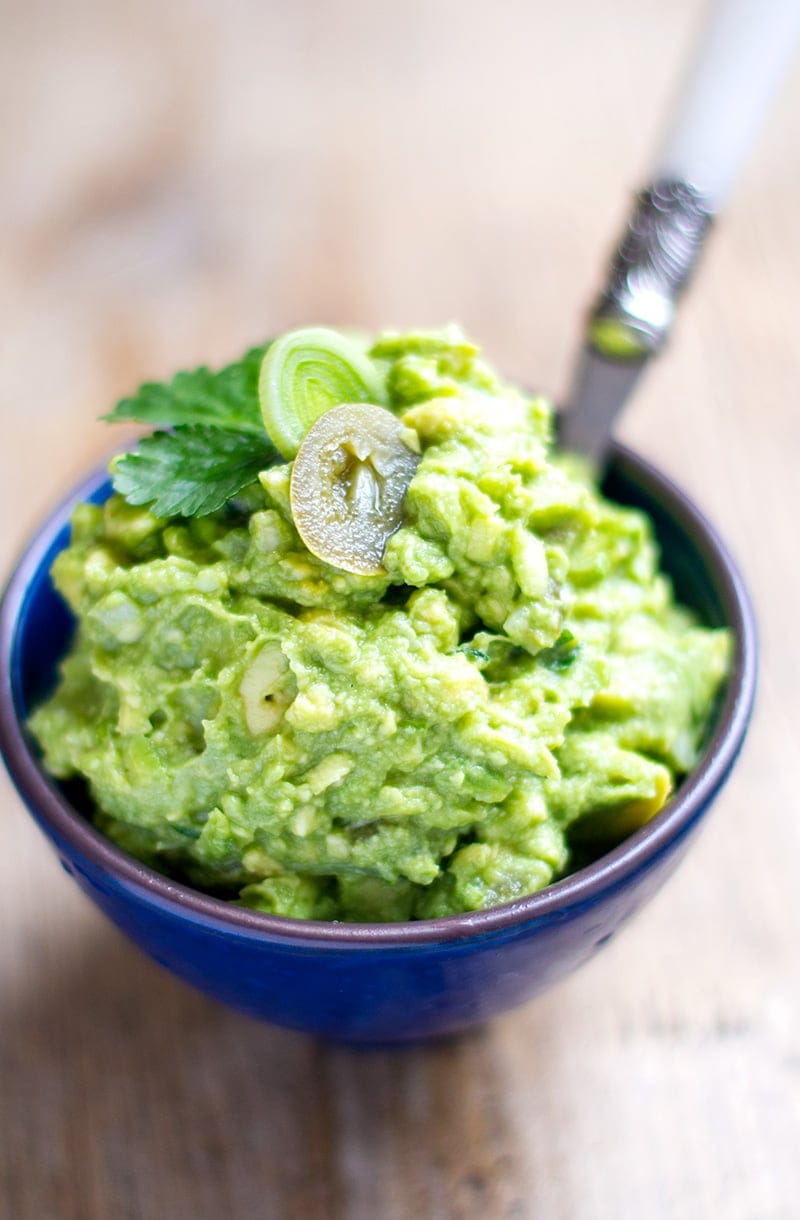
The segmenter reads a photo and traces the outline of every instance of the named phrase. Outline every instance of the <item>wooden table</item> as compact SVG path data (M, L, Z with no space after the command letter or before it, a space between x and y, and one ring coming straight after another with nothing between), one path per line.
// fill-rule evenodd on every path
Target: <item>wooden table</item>
M0 812L0 1216L9 1220L216 1220L226 1218L641 1220L789 1220L800 1215L800 770L798 766L800 434L800 77L787 85L708 254L671 346L622 423L621 434L672 472L707 509L738 553L758 603L764 659L757 717L743 758L705 832L676 878L617 942L553 993L461 1039L399 1051L354 1053L245 1020L183 987L123 941L64 876L3 777ZM4 0L0 71L5 120L0 131L2 391L0 398L0 558L4 572L36 518L116 440L94 418L139 380L203 361L223 361L260 337L304 320L404 325L460 318L508 373L561 394L583 311L635 185L639 183L697 18L692 0L484 4L474 0L216 5Z

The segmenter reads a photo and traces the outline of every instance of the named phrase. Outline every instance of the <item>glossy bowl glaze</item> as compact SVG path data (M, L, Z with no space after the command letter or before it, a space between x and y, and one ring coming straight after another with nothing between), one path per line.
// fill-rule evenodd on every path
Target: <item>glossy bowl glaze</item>
M616 445L605 490L613 498L645 509L652 517L679 598L696 609L708 624L730 626L736 639L734 666L698 766L665 808L649 824L594 863L537 894L488 911L411 923L380 925L311 922L272 916L226 903L168 879L133 859L101 835L43 770L24 722L29 708L53 686L56 665L69 640L73 622L48 579L51 561L68 540L70 510L79 499L101 500L109 493L105 472L97 472L53 514L28 547L8 587L0 611L0 748L20 795L77 883L120 929L163 966L211 996L245 1012L288 1027L346 1041L389 1043L458 1030L531 998L590 958L658 889L678 864L702 819L728 777L744 739L755 693L756 645L751 605L732 558L702 515L680 490L643 459Z

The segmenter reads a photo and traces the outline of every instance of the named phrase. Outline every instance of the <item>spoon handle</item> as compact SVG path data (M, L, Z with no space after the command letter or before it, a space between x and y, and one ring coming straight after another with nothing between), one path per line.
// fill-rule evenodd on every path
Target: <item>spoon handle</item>
M612 258L607 284L589 317L586 340L569 403L561 419L561 443L600 461L607 448L613 423L648 359L662 347L671 327L679 297L691 277L714 215L726 200L734 178L755 137L800 36L800 0L716 0L681 92L675 118L656 158L654 181L637 195L624 235Z
M694 58L680 89L678 102L655 164L654 178L679 179L689 183L703 195L711 212L718 212L726 201L735 178L766 116L768 107L790 61L800 32L800 0L718 0L696 47Z

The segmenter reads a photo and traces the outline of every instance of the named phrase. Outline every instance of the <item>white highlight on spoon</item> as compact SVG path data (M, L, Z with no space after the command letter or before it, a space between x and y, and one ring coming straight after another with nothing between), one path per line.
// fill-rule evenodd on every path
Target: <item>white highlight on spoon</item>
M770 102L794 53L800 34L800 0L717 0L696 50L694 61L679 93L680 106L656 164L655 177L681 178L704 193L713 212L723 206L739 169L763 121Z

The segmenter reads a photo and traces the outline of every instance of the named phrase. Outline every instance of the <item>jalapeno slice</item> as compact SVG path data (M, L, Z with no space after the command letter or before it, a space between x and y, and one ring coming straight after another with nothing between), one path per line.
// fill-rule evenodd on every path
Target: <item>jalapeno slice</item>
M395 415L383 408L369 404L349 403L334 407L323 414L306 434L295 459L290 482L291 507L296 528L309 551L330 564L351 573L367 575L380 574L386 541L402 525L406 493L420 458L405 442L403 426Z

